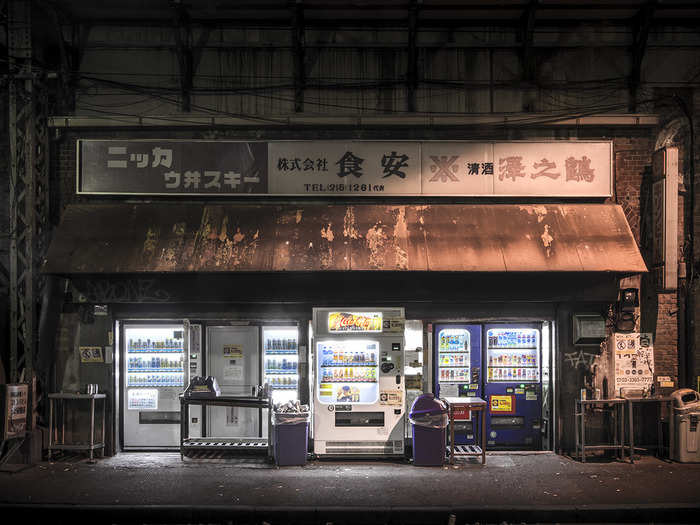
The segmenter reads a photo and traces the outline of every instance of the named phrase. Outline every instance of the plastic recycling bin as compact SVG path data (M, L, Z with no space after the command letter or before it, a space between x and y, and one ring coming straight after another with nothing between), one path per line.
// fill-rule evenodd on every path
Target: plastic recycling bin
M272 423L273 455L277 465L282 466L305 465L307 457L308 443L309 412L304 413L273 413Z
M696 391L689 389L680 389L670 394L674 401L673 415L674 419L671 440L671 456L673 460L680 462L700 462L700 445L698 437L699 432L698 425L700 418L700 395Z
M414 466L442 466L445 460L446 430L448 422L447 407L443 401L434 397L433 393L426 393L417 397L413 403L409 415L409 420L412 426Z

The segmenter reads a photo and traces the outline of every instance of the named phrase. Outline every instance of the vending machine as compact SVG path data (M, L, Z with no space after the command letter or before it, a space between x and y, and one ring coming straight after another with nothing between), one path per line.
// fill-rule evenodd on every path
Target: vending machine
M263 367L264 373L263 384L267 384L271 392L273 404L299 400L299 376L298 331L297 326L263 326L262 330L263 336Z
M124 335L121 339L122 343L122 382L121 389L123 393L122 432L124 449L161 449L178 447L180 432L180 413L179 394L183 392L188 379L188 358L184 346L184 327L182 323L163 324L153 323L128 322L124 324Z
M313 313L313 359L314 365L313 425L314 453L321 456L360 456L371 457L404 456L404 397L405 393L403 369L404 313L403 308L381 309L349 308L314 308Z
M484 364L487 368L484 391L488 405L487 422L487 445L491 448L508 448L515 447L531 449L541 449L542 405L541 362L541 324L493 324L484 326L485 334L485 343Z
M434 328L434 351L435 375L434 392L440 397L481 397L481 325L437 324ZM455 423L455 444L475 444L475 436L479 436L476 418L472 414L469 420Z

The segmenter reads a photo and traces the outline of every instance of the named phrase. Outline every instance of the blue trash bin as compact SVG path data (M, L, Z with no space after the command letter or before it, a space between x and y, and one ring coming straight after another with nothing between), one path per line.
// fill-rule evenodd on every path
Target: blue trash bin
M442 466L445 460L446 430L448 421L447 412L447 407L444 402L437 398L431 393L425 393L416 398L409 413L409 419L412 425L414 466Z
M306 464L308 445L309 414L301 414L275 413L273 416L273 454L275 462L278 466L300 466Z

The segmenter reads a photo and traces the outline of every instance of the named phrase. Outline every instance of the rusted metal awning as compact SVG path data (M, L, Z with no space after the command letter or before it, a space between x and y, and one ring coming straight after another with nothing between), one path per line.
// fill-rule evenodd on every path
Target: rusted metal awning
M635 273L647 271L621 207L609 204L552 204L530 205L492 204L466 205L322 205L318 204L270 205L176 203L69 205L53 238L43 272L57 274L76 274L162 272L245 272L374 271L505 272L604 272Z

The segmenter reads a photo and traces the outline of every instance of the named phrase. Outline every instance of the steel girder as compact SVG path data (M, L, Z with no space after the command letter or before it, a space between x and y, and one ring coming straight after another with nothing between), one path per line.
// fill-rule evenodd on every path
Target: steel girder
M10 190L9 194L10 230L10 381L19 382L23 370L25 380L29 380L33 373L34 356L37 344L37 305L41 284L38 280L38 266L47 246L49 207L48 161L47 94L32 64L31 13L31 2L24 0L13 0L7 3L9 87L9 113L8 118L10 146Z

